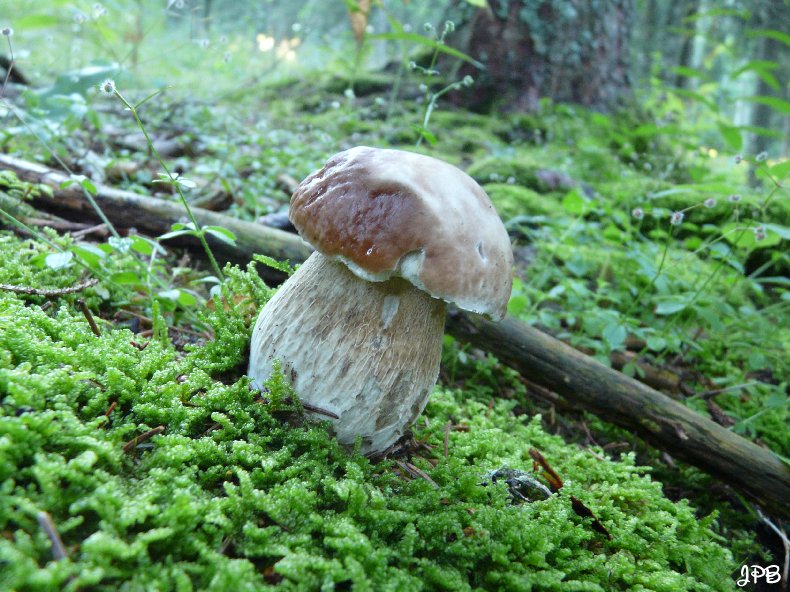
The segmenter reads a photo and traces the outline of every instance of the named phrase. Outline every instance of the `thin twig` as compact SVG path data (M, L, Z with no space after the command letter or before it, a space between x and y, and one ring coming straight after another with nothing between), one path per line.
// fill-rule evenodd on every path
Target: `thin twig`
M86 304L83 299L78 299L76 302L86 319L92 331L97 337L101 337L101 333L91 312L88 308Z
M68 557L66 549L51 517L48 512L42 511L37 514L37 520L40 527L45 533L51 542L53 558L57 561L65 559Z
M0 284L0 290L29 295L38 295L48 297L55 297L67 294L78 292L98 284L98 279L93 278L72 286L56 289L44 289L18 285Z
M433 481L430 476L411 463L398 460L395 460L396 465L407 474L414 478L420 478L430 483L435 489L440 487Z
M335 413L325 409L303 402L300 403L305 410L327 416L334 419L339 419L340 417Z
M757 512L760 519L770 528L774 531L781 540L785 551L782 575L781 579L783 592L787 590L788 582L788 573L790 569L790 541L784 531L778 527L762 513L758 507Z
M123 452L127 453L134 449L138 445L146 441L152 437L161 433L164 432L165 428L164 426L158 426L134 438L128 442L123 445Z

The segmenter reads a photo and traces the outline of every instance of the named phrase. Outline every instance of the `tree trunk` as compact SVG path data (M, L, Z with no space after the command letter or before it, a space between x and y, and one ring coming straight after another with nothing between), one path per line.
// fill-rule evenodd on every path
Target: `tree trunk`
M520 111L536 110L540 98L549 98L556 102L574 103L604 111L612 110L630 98L630 86L628 60L628 40L632 9L632 0L491 0L489 10L478 10L464 27L463 51L486 65L483 73L466 63L460 68L459 76L470 75L477 80L470 92L459 94L455 98L474 110L487 110L495 102Z
M693 55L695 40L698 34L692 35L687 32L683 39L677 61L677 66L688 68L694 68ZM678 28L682 28L686 27L686 19L698 13L700 6L698 1L694 0L687 4L680 18L680 22L675 24ZM680 89L689 88L691 80L688 77L678 73L675 78L675 86Z

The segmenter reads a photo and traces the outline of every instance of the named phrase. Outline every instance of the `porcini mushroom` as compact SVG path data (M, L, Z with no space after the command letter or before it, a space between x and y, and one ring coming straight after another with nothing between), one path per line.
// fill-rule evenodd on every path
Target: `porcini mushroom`
M280 359L282 372L304 402L335 414L334 429L339 442L350 445L360 436L362 454L378 454L393 445L424 409L439 372L446 301L497 320L504 316L512 285L512 251L508 235L489 198L474 180L456 167L434 158L398 150L356 147L331 157L325 166L305 179L292 196L289 215L298 232L317 249L263 308L253 331L248 375L259 389L271 373L273 360Z

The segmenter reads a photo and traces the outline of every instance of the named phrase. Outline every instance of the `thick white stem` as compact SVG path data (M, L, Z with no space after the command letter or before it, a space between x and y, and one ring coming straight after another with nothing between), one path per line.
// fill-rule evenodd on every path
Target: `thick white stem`
M332 420L338 440L349 445L360 435L364 455L381 452L393 444L424 409L438 375L446 305L400 278L379 282L368 282L357 277L343 264L314 253L280 289L261 311L252 336L249 375L258 388L271 373L273 360L280 360L284 374L304 402L338 414L339 420Z

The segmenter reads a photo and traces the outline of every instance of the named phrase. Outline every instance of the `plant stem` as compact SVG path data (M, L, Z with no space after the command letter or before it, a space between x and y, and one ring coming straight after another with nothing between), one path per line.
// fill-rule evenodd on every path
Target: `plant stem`
M634 298L628 309L624 312L622 316L627 319L629 315L634 308L641 300L641 299L648 290L652 289L659 276L661 275L666 259L674 230L674 226L670 226L669 233L663 249L661 260L658 269L647 286L643 287L640 291Z
M195 228L195 233L203 248L209 260L215 274L221 281L224 277L211 249L206 240L205 235L193 213L187 200L184 195L180 185L170 171L156 149L137 112L136 108L129 103L120 93L116 88L113 92L131 112L144 136L147 144L152 153L164 170L170 182L175 188L177 192L188 217Z

